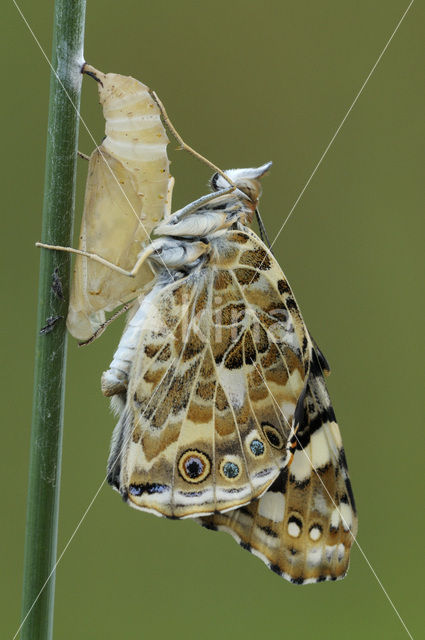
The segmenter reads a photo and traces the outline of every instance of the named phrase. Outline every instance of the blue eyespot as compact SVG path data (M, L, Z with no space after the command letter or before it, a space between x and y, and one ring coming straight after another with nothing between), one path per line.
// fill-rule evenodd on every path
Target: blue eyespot
M256 439L254 439L250 444L250 448L252 452L255 456L259 456L263 454L265 449L263 444L260 440Z
M201 459L199 457L191 456L185 460L184 465L185 470L187 475L190 479L196 479L201 475L204 470L205 466Z
M209 457L206 454L199 450L194 449L192 450L186 450L181 456L178 463L178 469L181 476L185 481L193 483L203 482L209 474L211 469L211 465Z
M225 476L229 478L234 478L238 476L239 474L239 469L238 465L233 462L227 462L223 465L222 469Z

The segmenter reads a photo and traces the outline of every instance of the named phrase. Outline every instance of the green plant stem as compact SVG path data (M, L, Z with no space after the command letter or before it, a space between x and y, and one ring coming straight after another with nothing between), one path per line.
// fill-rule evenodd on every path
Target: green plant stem
M48 640L52 639L59 497L67 339L65 321L69 296L70 254L41 249L40 266L32 423L25 548L23 594L23 609L21 638L25 640ZM80 97L85 13L85 0L56 0L54 16L52 62L53 71L51 75L42 230L42 240L47 243L70 246L72 239ZM51 330L40 334L40 329L50 324ZM61 299L58 277L62 282L63 295Z

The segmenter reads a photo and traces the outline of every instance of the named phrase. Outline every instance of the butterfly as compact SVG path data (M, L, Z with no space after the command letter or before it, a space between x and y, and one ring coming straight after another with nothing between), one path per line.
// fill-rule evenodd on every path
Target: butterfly
M212 182L218 197L191 206L193 213L178 212L155 230L160 234L153 257L157 271L151 290L144 295L124 334L109 370L102 377L102 388L105 395L119 396L121 416L114 433L109 464L109 482L118 489L130 506L174 518L192 517L226 511L248 503L259 496L275 481L290 455L287 447L296 406L308 375L311 356L311 344L292 292L278 264L263 243L244 223L252 220L260 192L259 177L269 169L269 164L259 168L226 172L239 187L237 193L223 194L217 175Z
M151 259L156 274L150 290L140 298L109 369L102 377L103 394L112 397L120 418L114 432L108 466L108 480L132 507L171 518L195 518L207 528L227 531L279 574L297 584L342 578L348 566L350 548L356 532L356 511L339 431L323 378L329 366L308 332L288 282L269 249L247 225L252 221L260 194L259 178L269 169L270 163L256 169L239 169L226 172L239 189L227 194L222 176L214 175L211 186L217 197L205 196L159 225Z

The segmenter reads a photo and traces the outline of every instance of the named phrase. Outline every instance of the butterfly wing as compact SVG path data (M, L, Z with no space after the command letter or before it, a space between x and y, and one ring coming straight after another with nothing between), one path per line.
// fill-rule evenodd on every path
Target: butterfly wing
M323 357L314 351L308 383L297 410L297 420L299 426L289 445L294 453L292 461L283 469L275 482L261 498L244 507L225 514L216 514L199 520L205 527L230 533L240 544L264 561L272 570L295 584L303 584L343 578L348 570L350 550L357 531L356 509L340 434L325 385L320 362Z
M97 84L106 122L106 137L101 146L94 151L90 157L79 246L80 250L95 253L126 270L131 270L135 264L140 250L149 240L149 236L153 228L166 214L171 199L172 181L169 174L169 164L166 151L168 140L160 118L158 107L151 97L146 86L132 78L115 74L106 74L96 71L97 76L102 82ZM152 272L147 264L143 266L136 277L131 279L83 256L76 257L67 325L72 335L81 340L87 340L105 319L105 311L111 311L120 304L132 299L143 286L153 278Z
M158 287L158 293L142 301L140 315L134 325L142 328L133 350L126 341L125 358L133 360L128 382L126 406L115 431L109 463L109 480L134 507L172 517L191 517L235 508L261 495L277 477L288 460L287 446L297 402L307 379L311 357L311 344L289 286L278 264L254 233L246 230L228 232L213 241L207 262L184 278ZM104 378L104 393L115 374L112 367ZM148 312L146 305L152 301Z

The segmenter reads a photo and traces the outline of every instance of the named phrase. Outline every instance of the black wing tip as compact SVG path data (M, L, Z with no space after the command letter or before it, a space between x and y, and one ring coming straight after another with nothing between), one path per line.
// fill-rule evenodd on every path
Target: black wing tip
M208 522L201 522L200 525L206 529L213 531L218 531L218 527L212 523Z
M282 577L283 575L283 573L279 566L276 564L270 563L269 566L270 570Z

